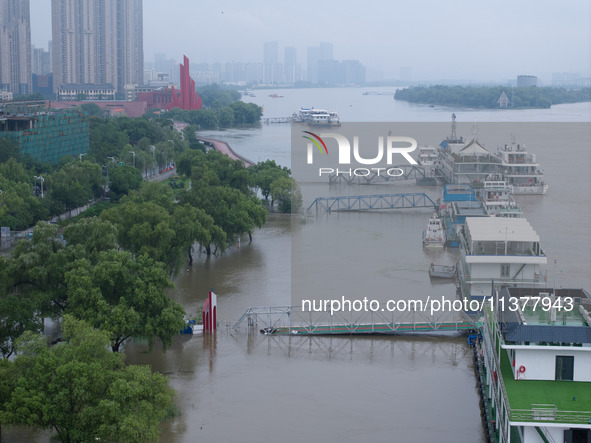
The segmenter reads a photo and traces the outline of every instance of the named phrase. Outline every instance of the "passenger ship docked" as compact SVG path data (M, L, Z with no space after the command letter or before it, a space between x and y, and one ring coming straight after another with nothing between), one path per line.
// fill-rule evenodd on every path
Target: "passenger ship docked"
M524 144L517 144L513 141L511 145L506 145L498 148L497 156L501 159L500 171L507 181L507 184L513 186L513 194L545 194L549 186L543 182L543 178L544 174L540 167L534 154L527 152L526 148Z
M494 292L493 299L483 311L483 318L478 322L480 333L475 346L475 357L488 440L503 443L591 442L591 336L591 295L584 289L561 289L533 287L517 288L510 287Z
M492 153L488 150L475 138L466 143L464 139L456 136L455 114L452 114L452 134L439 145L439 162L436 166L439 174L447 183L465 183L480 186L485 178L491 174L502 174L503 178L513 190L513 194L534 194L542 195L546 193L548 186L543 180L544 174L538 163L535 155L527 151L524 144L516 144L513 140L512 144L497 148L497 152Z
M513 197L513 186L509 185L501 174L495 174L487 177L483 182L481 187L475 189L477 197L483 204L487 215L491 216L516 218L523 217L523 213L519 206L515 201Z

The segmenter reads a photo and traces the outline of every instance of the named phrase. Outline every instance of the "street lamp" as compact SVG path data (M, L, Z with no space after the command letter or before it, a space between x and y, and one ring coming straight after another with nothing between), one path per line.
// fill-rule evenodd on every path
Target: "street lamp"
M80 162L82 161L82 156L87 154L85 153L81 153L79 154Z
M40 180L41 186L41 197L44 198L44 194L43 187L44 178L41 176L35 176L33 177L37 180Z
M114 161L115 163L115 161L114 157L106 157L107 159L111 159L113 163Z
M155 159L155 154L156 146L152 145L150 147L151 152L152 151L154 163L156 165L156 169L153 175L155 175L158 170L158 164Z
M134 151L130 151L130 152L133 156L133 165L135 168L135 159L136 153Z

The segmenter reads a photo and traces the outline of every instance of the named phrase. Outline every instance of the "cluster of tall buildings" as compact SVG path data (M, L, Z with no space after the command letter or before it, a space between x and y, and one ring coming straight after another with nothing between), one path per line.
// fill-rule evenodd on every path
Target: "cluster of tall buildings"
M305 64L298 61L298 51L296 47L286 46L281 50L277 41L263 43L263 62L254 62L202 63L195 63L193 74L198 84L226 83L237 84L292 85L298 83L322 84L331 85L352 85L365 83L366 77L365 67L357 60L335 60L333 54L333 44L325 42L306 48ZM154 77L154 71L147 71L146 82Z
M297 61L297 51L295 47L284 47L283 63L279 62L278 42L266 42L264 46L263 75L263 83L270 84L292 84L298 81L304 81L316 84L360 84L365 82L365 67L357 60L348 60L340 61L334 59L332 43L323 42L316 46L308 47L306 53L306 68L305 75Z
M0 89L15 94L28 94L33 92L34 77L49 77L41 82L55 94L61 89L74 90L82 84L87 91L90 85L96 85L99 89L112 91L123 96L126 85L142 85L144 72L142 0L52 0L51 9L52 35L49 51L32 48L30 33L30 0L0 0Z
M51 0L51 16L52 36L48 49L32 47L31 40L30 0L0 0L0 99L7 99L8 95L23 95L40 92L46 95L55 95L58 100L92 99L96 100L115 99L133 100L145 87L164 87L178 80L178 64L159 54L151 71L145 71L143 47L143 0ZM198 84L229 83L288 85L304 82L315 84L361 84L365 82L365 67L357 60L334 60L332 43L321 43L307 48L305 63L298 63L298 50L294 47L284 47L281 52L277 41L263 43L263 63L195 64L194 77Z

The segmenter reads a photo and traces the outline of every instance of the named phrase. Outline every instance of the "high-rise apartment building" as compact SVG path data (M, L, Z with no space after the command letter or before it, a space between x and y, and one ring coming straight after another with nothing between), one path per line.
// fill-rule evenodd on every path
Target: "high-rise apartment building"
M32 73L39 75L47 75L51 73L50 53L42 48L38 48L32 47Z
M325 61L333 61L333 47L332 43L322 42L318 46L308 47L307 50L307 80L313 83L318 83L319 79L319 63Z
M0 0L0 89L12 92L16 94L30 94L32 89L31 77L32 69L30 26L30 15L29 0Z
M118 60L117 83L121 88L128 84L143 85L144 62L143 49L143 23L142 0L117 0L117 40L118 44L117 48Z
M297 49L294 47L284 47L284 79L285 83L289 84L293 84L297 79Z
M123 92L126 84L143 84L143 25L142 0L52 0L52 46L54 85L55 89L64 84L111 84L119 93Z
M278 41L273 41L271 42L264 42L264 55L263 59L264 69L263 73L264 77L264 82L268 84L277 83L280 76L278 70Z

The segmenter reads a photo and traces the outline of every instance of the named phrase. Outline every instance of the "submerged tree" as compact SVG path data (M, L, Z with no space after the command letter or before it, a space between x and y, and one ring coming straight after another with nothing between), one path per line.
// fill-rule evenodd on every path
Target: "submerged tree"
M62 442L82 442L99 440L137 442L157 440L161 422L170 414L174 392L167 384L167 378L150 370L149 366L125 365L123 355L111 352L108 348L109 339L106 333L95 329L83 321L77 320L70 316L65 316L62 327L64 342L48 348L43 337L30 332L24 335L19 345L19 354L13 363L5 363L0 366L3 381L0 385L0 398L3 402L1 422L31 426L38 429L53 430Z
M281 178L274 180L271 185L270 192L273 200L278 202L279 211L283 213L296 213L300 211L302 204L302 195L298 185L294 179L290 177L281 177Z
M86 259L79 260L76 266L65 275L68 288L68 306L66 311L100 329L108 334L112 350L117 352L124 341L132 336L147 339L151 349L157 336L165 347L169 346L174 338L184 326L184 311L181 305L171 300L164 291L172 286L167 273L161 264L144 255L134 258L129 252L111 250L101 253L98 262L93 265Z

